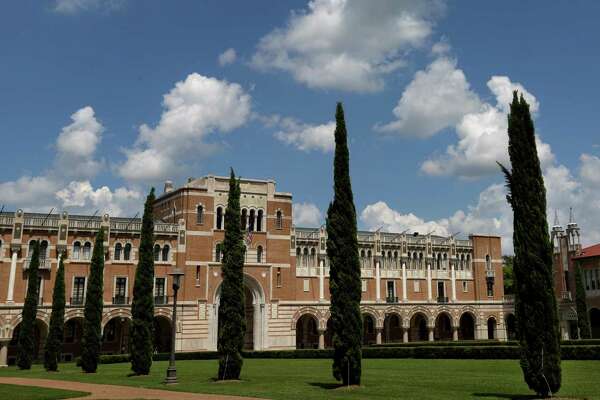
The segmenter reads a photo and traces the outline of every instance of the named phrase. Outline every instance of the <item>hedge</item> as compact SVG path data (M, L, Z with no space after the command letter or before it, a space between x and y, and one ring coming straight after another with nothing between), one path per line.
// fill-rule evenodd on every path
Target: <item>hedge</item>
M519 346L501 344L501 345L467 346L463 345L453 346L444 346L434 345L430 346L370 347L363 348L363 358L378 359L400 359L405 358L428 359L519 359ZM331 349L320 350L314 349L304 349L300 350L248 351L243 353L243 358L270 359L331 359L333 354ZM578 345L570 344L561 348L561 357L565 360L600 360L600 345ZM218 359L218 353L213 351L203 351L199 352L181 352L176 354L176 360L207 360ZM101 355L100 364L108 364L129 362L129 354L121 354L119 355ZM158 353L153 356L153 361L165 361L169 359L169 353Z

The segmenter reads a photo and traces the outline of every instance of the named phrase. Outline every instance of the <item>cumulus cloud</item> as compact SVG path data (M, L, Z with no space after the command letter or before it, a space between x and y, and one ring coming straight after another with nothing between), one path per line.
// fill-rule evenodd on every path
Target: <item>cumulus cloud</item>
M413 49L422 47L431 35L435 21L443 11L443 3L439 1L408 1L392 0L369 2L358 0L313 0L308 3L308 9L293 11L285 27L275 29L260 40L251 62L254 67L263 70L278 70L290 73L295 80L313 88L329 88L359 92L373 92L384 88L384 76L404 66L406 53Z
M294 224L297 226L316 227L320 226L323 222L323 216L320 210L315 204L311 203L294 203L292 207L293 216Z
M126 1L124 0L55 0L54 11L61 14L69 15L73 15L89 11L99 11L108 12L117 10L123 7Z
M232 48L229 48L219 55L218 60L220 66L226 66L226 65L234 63L237 57L236 51Z
M118 167L120 175L129 181L147 181L163 179L176 174L191 157L196 157L212 145L205 140L212 132L229 132L245 124L249 118L251 107L251 98L239 84L200 75L192 72L184 81L177 82L172 90L163 96L163 111L159 122L154 128L145 124L140 127L137 141L133 148L125 149L126 161Z
M508 77L500 76L494 76L488 81L487 86L496 98L496 104L483 103L478 111L466 113L455 126L458 143L449 145L444 153L433 155L421 165L421 170L428 175L441 176L453 175L463 178L475 178L498 173L497 161L509 165L508 155L507 114L513 91L518 90L530 104L530 108L533 114L537 113L539 109L539 103L533 94L527 91L521 84L512 82ZM554 160L554 156L549 145L545 143L537 135L536 140L541 164L546 167Z
M288 119L284 124L284 129L275 133L275 137L279 140L300 150L307 151L317 150L325 153L333 151L334 147L334 140L335 122L331 121L327 123L318 125L303 124L293 120Z
M92 185L89 181L72 181L64 188L56 192L55 195L64 209L70 210L71 212L92 213L97 210L102 214L107 213L110 215L125 215L129 212L141 209L143 201L143 195L138 191L120 187L113 191L109 187L105 186L94 189Z
M462 70L458 69L456 60L446 57L441 57L432 62L424 71L418 71L414 78L404 91L393 113L397 119L384 125L376 125L375 129L382 132L425 138L431 137L443 129L457 124L465 114L478 111L481 106L480 98L471 89Z

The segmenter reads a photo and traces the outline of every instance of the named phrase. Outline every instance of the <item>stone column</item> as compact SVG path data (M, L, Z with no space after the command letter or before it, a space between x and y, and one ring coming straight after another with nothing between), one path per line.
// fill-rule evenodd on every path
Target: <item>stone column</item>
M403 298L403 302L407 302L407 280L406 267L406 263L404 262L402 262L402 288Z
M456 302L456 275L455 264L453 263L451 263L451 288L452 298L452 302Z
M432 300L432 289L431 285L432 283L432 279L431 264L427 264L427 289L428 301L431 302Z
M319 337L318 349L324 349L325 347L325 329L319 329L318 331Z
M408 343L409 339L409 328L404 327L403 330L403 343Z
M319 299L322 303L324 300L324 261L322 258L319 262L319 269L320 267L319 274Z
M452 340L454 341L458 341L458 327L454 326L452 328Z
M7 341L0 341L0 368L8 366L7 361L7 357L9 340L5 340Z
M428 341L434 342L434 327L428 327Z
M376 301L379 302L381 301L380 279L380 262L378 259L375 263L376 284Z
M382 334L383 328L379 327L377 328L376 329L376 344L382 344Z
M16 268L18 251L12 250L11 249L12 253L11 264L10 268L9 281L7 297L7 303L13 303L14 301L14 289L16 274Z

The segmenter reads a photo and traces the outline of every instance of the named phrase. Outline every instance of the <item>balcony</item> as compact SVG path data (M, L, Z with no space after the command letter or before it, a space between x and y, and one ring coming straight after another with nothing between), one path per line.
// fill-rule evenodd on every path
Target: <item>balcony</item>
M44 258L40 258L39 261L39 265L38 269L41 270L50 270L51 268L51 261L48 259ZM32 259L29 257L24 260L23 267L24 270L28 270L30 266Z
M442 296L438 296L437 298L437 302L440 303L444 303L444 304L449 302L449 300L447 296L446 297Z
M154 296L154 304L157 305L165 305L169 303L169 297L165 295L157 295L159 296Z
M386 297L386 303L398 303L398 297L396 296L390 296Z
M129 304L129 297L121 295L118 295L112 298L112 304L117 305L124 305Z
M83 296L76 296L70 298L70 305L73 306L81 306L83 305L85 300Z

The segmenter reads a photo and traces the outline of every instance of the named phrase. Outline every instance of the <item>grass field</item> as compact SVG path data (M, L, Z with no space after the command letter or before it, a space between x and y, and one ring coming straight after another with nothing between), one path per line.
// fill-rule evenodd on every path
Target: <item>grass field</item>
M244 365L241 383L213 383L218 364L216 360L182 361L177 363L180 385L167 387L162 384L167 362L157 362L153 364L151 375L144 377L127 377L130 364L112 364L100 365L98 374L85 374L73 364L61 364L59 373L47 374L40 365L35 365L31 371L20 371L14 368L0 369L0 376L15 376L125 385L195 392L240 395L286 400L336 399L501 399L524 398L531 393L523 382L518 362L513 360L467 360L373 359L363 360L363 385L359 388L340 388L331 376L330 360L246 359ZM600 399L600 361L563 361L563 387L559 395L579 398Z
M0 399L19 400L52 400L65 399L77 397L81 397L87 393L81 392L60 390L16 385L0 384Z

